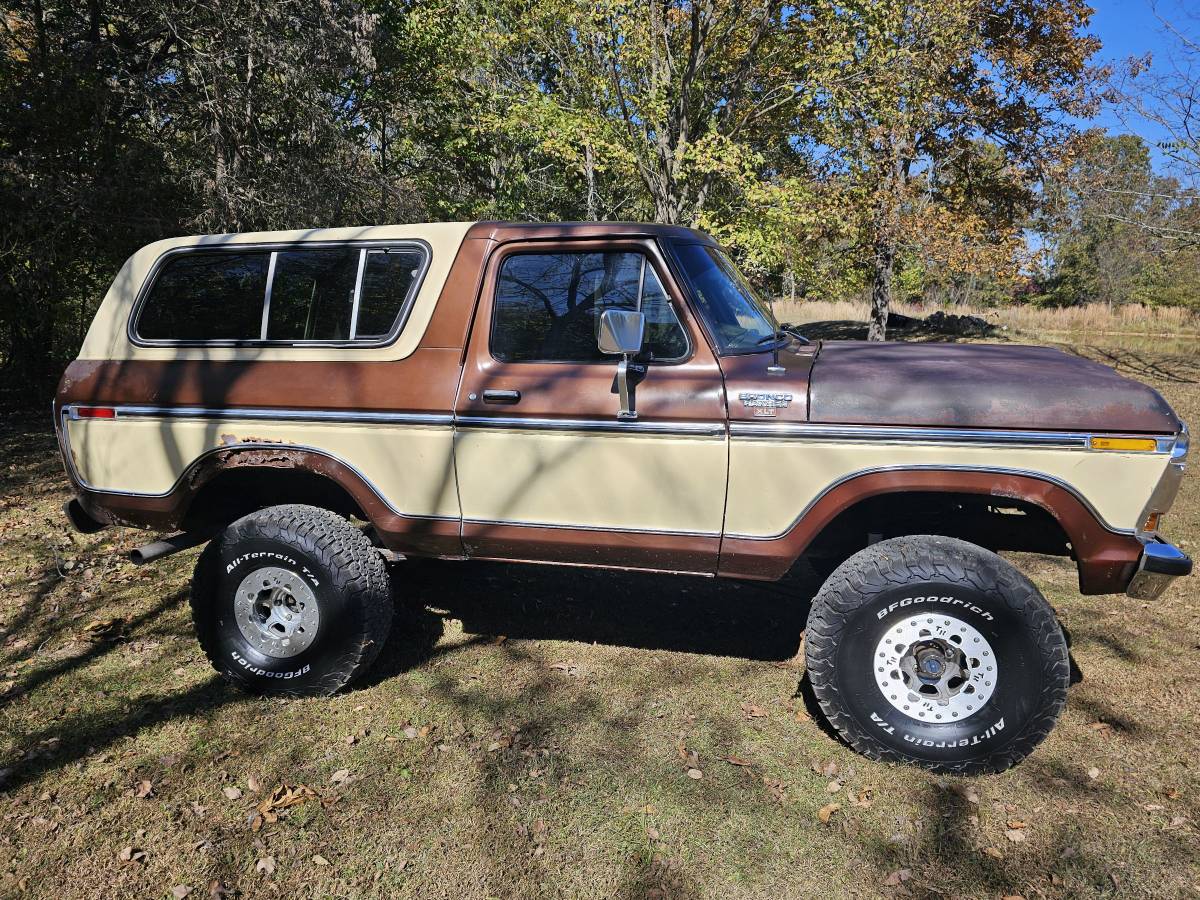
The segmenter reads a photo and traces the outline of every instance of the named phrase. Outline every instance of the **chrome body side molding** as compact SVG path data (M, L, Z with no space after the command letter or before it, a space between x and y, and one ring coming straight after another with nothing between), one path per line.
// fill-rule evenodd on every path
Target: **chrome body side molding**
M1078 450L1091 450L1092 437L1128 437L1126 435L994 429L848 425L834 425L799 423L777 423L735 422L730 425L731 436L737 438L818 442L920 443L1011 447L1015 446ZM1151 438L1156 442L1155 453L1172 453L1180 436L1127 435L1130 437Z

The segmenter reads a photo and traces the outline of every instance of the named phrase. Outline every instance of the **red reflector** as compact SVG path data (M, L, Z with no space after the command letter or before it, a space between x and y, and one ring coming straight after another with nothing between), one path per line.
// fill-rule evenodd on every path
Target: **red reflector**
M114 408L110 407L77 407L75 413L78 418L93 418L112 419L116 417L116 412Z

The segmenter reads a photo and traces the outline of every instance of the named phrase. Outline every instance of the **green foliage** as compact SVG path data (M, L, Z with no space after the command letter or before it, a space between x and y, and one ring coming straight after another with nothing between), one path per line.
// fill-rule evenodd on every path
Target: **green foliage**
M1155 174L1146 142L1133 135L1108 136L1096 130L1081 136L1072 164L1048 184L1039 224L1050 254L1038 303L1050 306L1074 306L1088 303L1162 305L1200 307L1200 197L1183 189L1175 179Z

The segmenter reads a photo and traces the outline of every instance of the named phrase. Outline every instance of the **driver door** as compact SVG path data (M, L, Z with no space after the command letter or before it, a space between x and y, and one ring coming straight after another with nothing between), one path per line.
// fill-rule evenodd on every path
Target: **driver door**
M505 243L490 258L469 342L456 408L455 458L463 516L463 544L469 556L703 573L716 572L726 491L728 452L724 391L720 369L671 276L656 243L650 240L570 240ZM647 318L643 357L652 356L635 390L636 420L619 420L615 376L618 358L602 356L596 345L597 323L602 310L640 308Z

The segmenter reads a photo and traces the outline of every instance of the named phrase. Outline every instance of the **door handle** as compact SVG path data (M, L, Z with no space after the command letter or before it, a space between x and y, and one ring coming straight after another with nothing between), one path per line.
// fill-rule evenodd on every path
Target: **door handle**
M521 398L521 393L517 390L484 390L482 396L485 403L491 404L510 405L517 404Z

